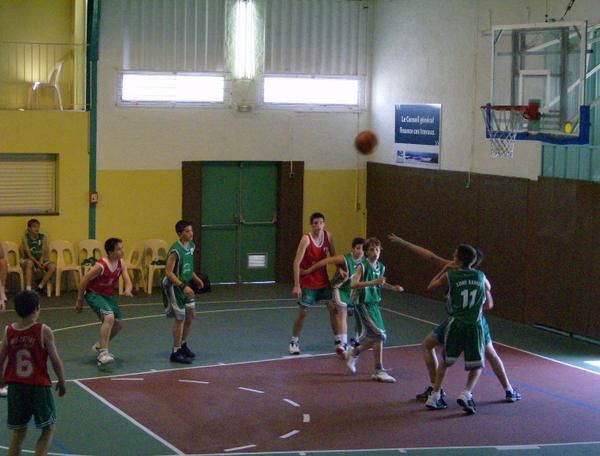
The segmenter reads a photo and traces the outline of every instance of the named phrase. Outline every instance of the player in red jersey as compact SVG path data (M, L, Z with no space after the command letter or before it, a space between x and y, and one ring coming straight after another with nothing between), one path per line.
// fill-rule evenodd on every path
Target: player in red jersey
M327 300L331 326L335 335L337 334L336 313L335 305L331 301L332 296L326 268L322 267L300 278L300 270L308 268L326 257L335 255L331 234L324 229L326 219L322 213L316 212L310 216L311 231L303 235L298 246L293 264L294 286L292 292L298 299L299 311L293 325L293 332L289 347L289 354L300 354L299 338L308 310L312 305L321 300Z
M56 413L47 366L48 357L58 380L56 387L59 396L63 396L66 392L63 366L55 345L52 331L47 325L36 322L40 312L39 297L34 291L21 291L15 298L15 309L20 320L6 326L0 351L0 366L5 366L0 379L8 384L8 426L13 432L8 454L14 455L20 454L22 444L27 432L27 426L33 415L36 427L43 430L36 444L35 455L47 455L55 429Z
M115 288L118 283L119 277L122 276L125 284L124 296L132 296L132 283L123 260L124 252L121 238L108 238L104 245L108 257L98 260L95 264L86 274L80 283L76 306L76 312L81 312L83 308L84 295L87 303L98 316L101 322L99 341L95 343L92 349L97 355L97 365L101 367L114 362L114 356L108 350L108 343L122 330L121 315L115 293Z

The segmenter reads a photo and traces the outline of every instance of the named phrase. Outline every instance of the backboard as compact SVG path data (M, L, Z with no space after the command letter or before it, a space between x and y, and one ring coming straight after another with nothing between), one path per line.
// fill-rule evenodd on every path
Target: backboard
M526 106L533 101L539 106L540 119L535 124L525 117L520 127L516 140L536 140L562 144L577 143L584 144L589 142L589 108L585 106L585 82L586 70L587 22L549 22L549 23L496 26L492 29L493 48L492 52L491 93L491 105L518 106Z

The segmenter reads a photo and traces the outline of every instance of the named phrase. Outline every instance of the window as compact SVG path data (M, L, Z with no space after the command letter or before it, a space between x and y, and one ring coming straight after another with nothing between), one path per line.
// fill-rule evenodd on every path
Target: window
M20 215L57 213L57 187L56 182L57 154L0 154L0 214Z
M224 104L229 92L226 88L225 67L226 2L221 0L167 1L133 0L122 0L118 2L106 2L109 16L122 17L122 70L120 74L118 103L124 105Z
M221 75L191 74L182 73L122 72L121 77L121 87L119 100L121 104L165 104L188 103L224 103L225 85L225 78Z
M362 109L365 105L365 80L367 73L367 4L359 1L303 0L288 2L266 0L265 9L263 102L268 106L275 106L312 109L343 108Z
M343 106L354 107L359 107L361 85L358 78L308 77L293 77L287 76L283 77L265 76L264 81L264 102L268 104L299 105Z

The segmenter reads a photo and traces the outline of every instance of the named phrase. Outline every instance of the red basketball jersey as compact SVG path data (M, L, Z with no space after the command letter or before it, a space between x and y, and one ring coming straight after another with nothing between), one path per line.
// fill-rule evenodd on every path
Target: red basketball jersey
M86 291L94 292L106 296L110 296L114 293L114 289L122 272L122 261L120 258L114 271L110 270L108 258L99 259L96 263L102 266L102 273L89 282L86 288Z
M316 245L310 233L305 234L309 240L309 244L306 249L300 265L300 269L307 269L311 266L329 255L330 247L329 237L327 231L324 231L323 241L321 246ZM318 289L327 287L329 285L329 281L326 268L324 267L310 273L310 274L300 277L300 285L302 288L313 289Z
M25 329L17 330L11 325L7 325L5 330L6 334L8 351L7 362L4 377L5 383L19 383L46 386L50 386L51 382L47 368L47 362L48 354L43 343L42 330L43 324L39 323L35 323Z

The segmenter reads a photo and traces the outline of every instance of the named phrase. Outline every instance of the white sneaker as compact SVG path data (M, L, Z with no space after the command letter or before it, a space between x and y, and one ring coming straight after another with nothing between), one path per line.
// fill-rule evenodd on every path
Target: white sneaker
M6 385L2 387L0 387L0 397L6 397L8 394L8 388Z
M295 342L291 341L289 345L289 354L293 355L297 355L300 354L299 343L297 342Z
M472 415L476 413L476 405L471 395L464 392L459 395L457 402L463 409L468 415Z
M100 352L97 358L97 363L99 367L101 366L105 366L114 362L114 356L110 353L107 351L103 351L101 352Z
M387 383L395 383L396 379L390 375L384 370L378 370L372 375L371 379L377 381Z
M358 355L354 355L353 350L354 349L351 349L344 352L344 359L345 357L347 367L351 374L355 374L356 372L356 364L358 360Z

